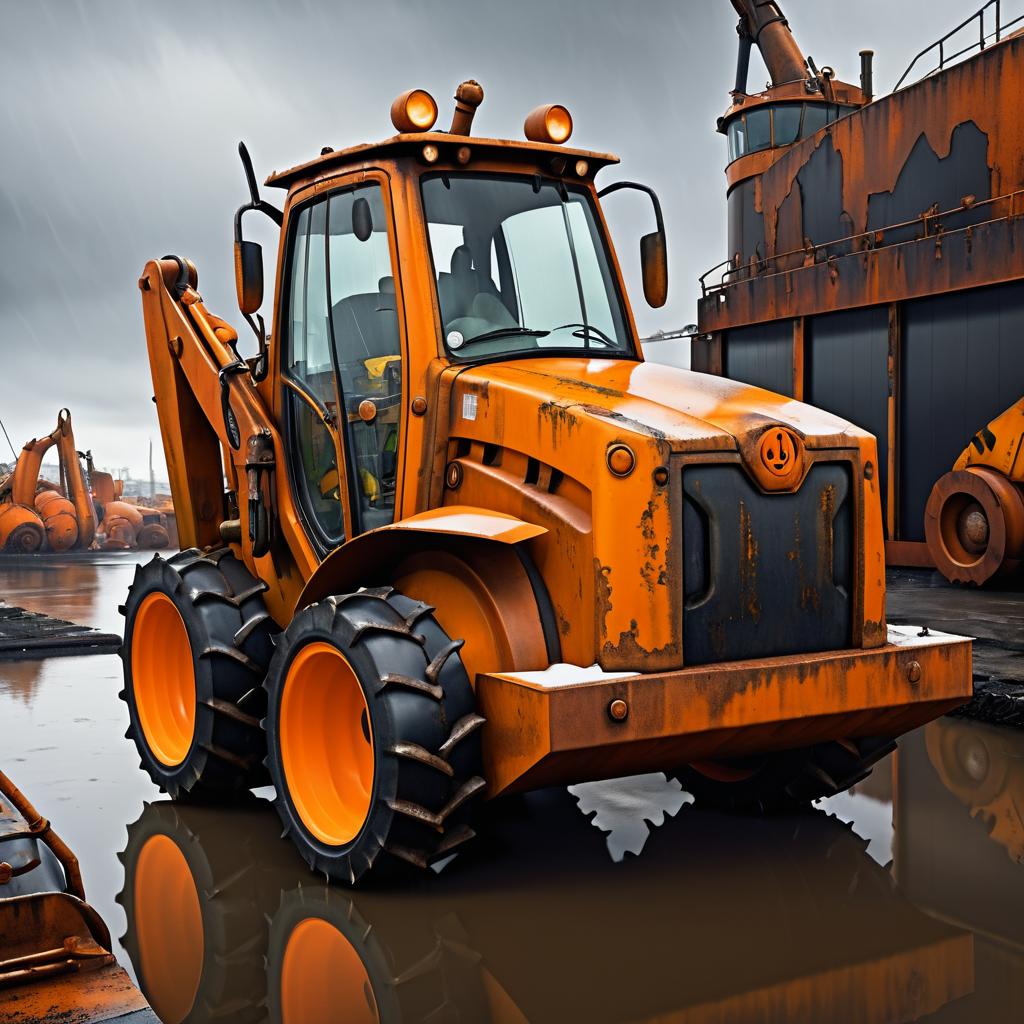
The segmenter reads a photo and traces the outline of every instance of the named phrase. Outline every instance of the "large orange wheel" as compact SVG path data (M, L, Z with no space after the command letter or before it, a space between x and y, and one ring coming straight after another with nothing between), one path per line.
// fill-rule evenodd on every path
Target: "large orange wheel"
M320 841L336 847L352 841L359 833L369 814L374 780L374 753L367 701L355 672L337 646L316 640L299 649L289 665L280 708L279 729L282 762L292 799L304 824Z
M180 612L166 594L157 591L149 594L142 600L134 621L131 665L135 700L145 740L156 758L168 767L180 765L187 755L194 738L196 698L192 651L186 627Z
M129 736L137 744L142 766L160 788L176 798L190 792L227 793L261 785L267 779L262 764L266 743L259 723L266 705L261 685L270 656L272 623L261 598L263 587L227 549L206 553L191 549L165 561L158 557L138 569L125 605L125 639L121 650L126 684L120 696L129 704Z
M433 617L431 607L384 588L328 598L298 612L278 642L267 676L267 764L276 793L275 803L286 830L307 862L330 877L352 885L365 874L411 864L423 869L474 835L464 817L484 786L480 771L480 727L484 721L475 711L475 699L459 655L462 641L449 638Z
M1024 554L1024 499L1019 488L999 472L982 467L971 467L947 473L933 485L925 510L925 531L928 548L937 569L952 582L980 586L992 579L1019 569Z

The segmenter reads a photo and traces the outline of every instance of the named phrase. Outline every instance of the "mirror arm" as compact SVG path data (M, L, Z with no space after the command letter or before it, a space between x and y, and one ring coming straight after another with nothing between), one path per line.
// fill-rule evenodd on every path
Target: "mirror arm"
M269 353L264 320L261 314L257 313L254 318L251 314L243 314L244 318L251 328L256 336L258 344L258 355L257 360L251 371L252 380L258 383L265 379L269 370Z
M664 221L660 201L655 191L650 187L640 183L629 181L621 181L612 184L596 192L599 199L614 192L625 189L637 190L646 194L650 199L655 213L657 233L664 234Z

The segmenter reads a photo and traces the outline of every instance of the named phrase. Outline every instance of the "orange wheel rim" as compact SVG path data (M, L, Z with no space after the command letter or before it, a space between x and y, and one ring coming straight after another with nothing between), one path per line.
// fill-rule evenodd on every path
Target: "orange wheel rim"
M318 840L338 847L352 841L359 833L369 813L374 779L373 740L366 697L351 665L337 648L325 642L313 642L302 647L292 660L285 681L279 716L280 751L287 792L303 824Z
M307 918L299 923L290 934L284 952L281 974L281 1014L284 1024L327 1024L342 1019L349 1024L377 1024L380 1018L369 977L360 955L340 931L320 918Z
M195 727L196 693L192 651L184 621L175 605L164 593L149 594L142 602L134 620L132 635L132 685L135 703L146 743L157 760L169 767L178 765L185 759L191 746Z
M204 957L204 937L200 904L193 877L183 854L176 844L166 835L158 834L145 841L136 861L133 894L134 909L133 920L138 945L139 971L149 1001L164 1024L180 1024L192 1009L201 981Z

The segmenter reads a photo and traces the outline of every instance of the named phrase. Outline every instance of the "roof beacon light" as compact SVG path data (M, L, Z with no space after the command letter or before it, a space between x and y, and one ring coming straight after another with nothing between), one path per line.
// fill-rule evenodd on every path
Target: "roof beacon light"
M397 97L391 107L391 120L399 133L428 132L435 123L438 112L437 104L429 93L420 89L411 89Z
M567 141L572 133L573 123L569 111L563 106L556 104L550 104L537 107L528 114L524 126L525 135L530 142L561 144Z

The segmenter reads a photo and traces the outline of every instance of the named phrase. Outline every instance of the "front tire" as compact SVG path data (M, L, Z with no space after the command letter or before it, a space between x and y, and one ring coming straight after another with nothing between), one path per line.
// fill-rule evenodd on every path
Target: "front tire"
M259 722L265 708L262 684L272 651L271 634L275 628L261 596L267 585L255 578L227 547L210 553L191 548L166 560L158 556L138 568L125 605L125 638L121 650L125 685L119 696L128 704L130 722L126 737L135 741L143 768L162 791L177 799L190 795L205 798L246 790L266 782L262 764L266 744Z
M484 719L475 711L475 697L458 653L463 642L450 639L436 622L429 606L385 588L328 598L299 612L280 639L267 676L267 767L277 793L275 803L285 828L311 868L350 885L369 873L408 864L424 869L472 837L467 813L486 785L481 775L480 730Z

